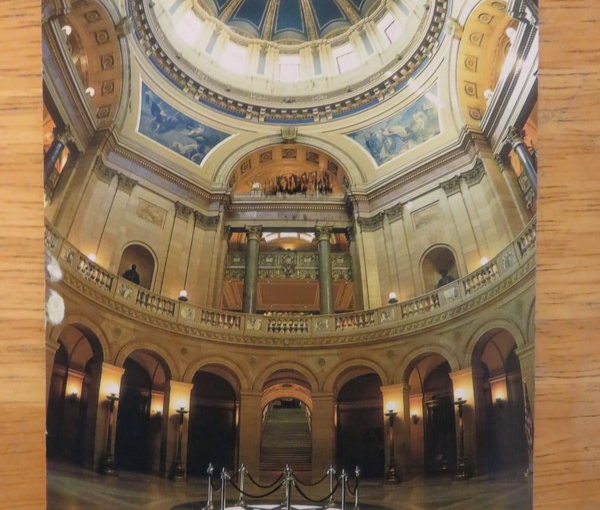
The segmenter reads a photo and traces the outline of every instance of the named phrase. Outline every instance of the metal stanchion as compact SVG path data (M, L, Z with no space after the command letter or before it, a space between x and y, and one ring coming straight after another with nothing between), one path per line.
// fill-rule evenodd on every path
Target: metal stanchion
M207 501L206 506L201 510L214 510L213 501L213 496L212 477L214 469L211 463L207 469L208 478L207 497Z
M236 504L240 507L245 507L244 496L243 497L244 485L244 480L245 474L247 470L244 464L242 463L239 469L239 486L240 490L239 497Z
M220 510L225 510L226 506L226 490L227 474L225 468L222 468L221 475L221 485Z
M291 510L292 506L291 505L291 496L293 480L292 471L287 465L286 467L285 490L285 510Z
M345 471L345 469L343 469L341 473L341 510L345 510L346 494L346 489L347 475Z
M355 487L354 500L354 510L360 510L359 503L359 481L360 471L358 466L356 466L355 471L355 477L356 483Z
M333 466L331 464L327 471L327 475L329 476L329 491L331 495L327 503L328 506L331 507L335 505L335 500L333 492L334 484L334 479L336 472Z

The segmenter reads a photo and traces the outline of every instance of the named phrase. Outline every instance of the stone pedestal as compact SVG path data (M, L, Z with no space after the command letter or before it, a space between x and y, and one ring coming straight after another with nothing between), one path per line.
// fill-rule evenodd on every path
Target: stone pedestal
M316 234L318 246L319 262L320 305L320 310L321 314L333 314L333 288L331 266L331 261L330 238L332 231L332 226L316 227Z

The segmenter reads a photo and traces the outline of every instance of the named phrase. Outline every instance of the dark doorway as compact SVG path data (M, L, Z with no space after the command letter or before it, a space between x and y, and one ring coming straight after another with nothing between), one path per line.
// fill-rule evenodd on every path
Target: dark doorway
M115 462L118 469L146 472L151 471L151 436L150 401L151 381L150 377L144 368L134 360L128 358L124 364L125 371L122 380L117 418L115 453Z
M206 474L206 470L210 462L219 471L223 467L229 470L233 469L236 463L236 444L237 440L236 419L236 396L234 388L224 378L208 372L200 371L194 376L190 409L188 447L188 471L190 475L202 476Z
M425 427L424 436L424 460L425 472L429 474L438 474L452 471L456 464L456 432L452 385L449 375L450 369L448 363L444 362L432 371L426 379L423 386L424 390Z
M360 469L363 477L382 477L384 469L384 438L383 407L380 378L375 374L365 374L357 377L344 384L338 394L336 453L337 465L339 469L343 468L352 473L357 465Z

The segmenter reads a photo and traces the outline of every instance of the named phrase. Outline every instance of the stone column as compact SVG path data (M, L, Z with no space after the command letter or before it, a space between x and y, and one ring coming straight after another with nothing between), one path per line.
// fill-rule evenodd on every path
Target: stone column
M46 182L53 170L55 164L58 160L65 146L72 136L72 135L69 125L62 129L54 128L53 135L54 133L54 138L49 148L44 157L44 182Z
M46 364L46 406L48 403L49 391L51 383L54 364L55 355L60 345L56 342L53 344L46 343L46 352L45 356Z
M494 159L504 180L517 213L520 221L520 225L521 229L525 227L530 219L526 212L526 204L523 198L522 192L516 179L516 175L509 167L506 163L503 156L499 153L494 155Z
M484 416L481 414L484 410L483 395L483 387L480 374L472 366L449 374L453 385L454 401L458 400L459 397L467 401L463 408L464 448L468 473L472 476L480 474L482 466L480 460L482 449L479 442L483 437ZM460 432L457 406L455 405L457 449L457 458L460 439Z
M183 416L183 422L181 426L181 464L183 467L183 476L185 477L187 458L188 429L191 392L194 384L171 380L169 382L169 395L168 402L165 402L165 408L164 415L166 419L166 450L165 467L172 476L177 461L178 451L179 430L181 421L181 414L176 411L183 407L186 412Z
M102 457L107 451L106 445L109 426L109 416L110 403L107 397L113 393L119 397L122 376L124 372L124 368L106 363L102 363L100 367L98 390L97 396L95 429L92 459L94 468L100 467ZM118 400L114 406L111 422L112 431L110 445L108 445L108 450L114 457L114 452L118 411ZM92 401L87 405L91 407Z
M354 227L348 227L346 230L346 234L349 244L349 249L351 260L351 265L353 285L355 309L359 310L364 309L363 294L362 276L360 260L360 251L358 247L356 233Z
M397 413L393 420L394 461L398 482L406 478L408 472L409 452L409 433L410 413L409 388L407 384L402 383L393 385L381 386L381 390L383 397L383 403L385 438L385 465L384 476L387 476L388 471L390 464L391 451L390 418L384 415L391 409Z
M384 242L387 256L388 266L388 272L390 280L388 287L388 292L393 291L399 294L400 292L400 283L398 275L398 264L396 254L396 247L391 229L389 214L385 211L382 215L382 221Z
M333 287L331 267L331 261L330 238L333 228L330 226L317 226L315 230L318 244L319 266L320 302L320 314L333 314Z
M518 156L521 163L535 193L537 193L537 171L532 158L525 144L522 136L519 130L514 127L510 127L506 139L506 140Z
M519 359L524 392L529 399L532 415L534 415L535 377L535 347L533 344L529 344L517 349L516 353Z
M245 267L245 272L243 294L243 300L242 311L245 313L256 313L256 308L258 277L259 253L259 246L262 230L262 226L246 227L247 245Z
M256 478L260 470L260 448L262 428L262 422L261 393L249 392L242 391L240 396L239 443L239 462L244 463L250 473Z
M335 426L334 422L335 406L335 399L333 394L328 393L326 394L312 394L312 400L313 404L312 411L312 421L311 425L312 435L312 477L314 481L320 478L330 465L334 464Z

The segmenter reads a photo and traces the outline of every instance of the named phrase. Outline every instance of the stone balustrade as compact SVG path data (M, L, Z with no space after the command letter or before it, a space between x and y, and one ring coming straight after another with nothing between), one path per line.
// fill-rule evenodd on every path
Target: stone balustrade
M47 252L56 257L63 269L65 283L85 295L132 317L155 324L161 318L160 326L177 331L184 330L192 336L202 337L227 332L226 336L220 335L219 339L230 342L253 341L277 344L276 337L280 337L282 345L293 344L289 337L297 338L304 345L334 341L337 335L353 335L368 334L369 328L403 328L416 329L451 319L469 309L468 301L472 300L479 306L511 286L534 269L535 239L535 218L517 238L486 264L468 275L431 292L406 301L371 310L329 315L299 316L268 316L256 314L247 314L210 309L168 298L142 288L123 278L111 273L93 262L48 226L45 238Z

